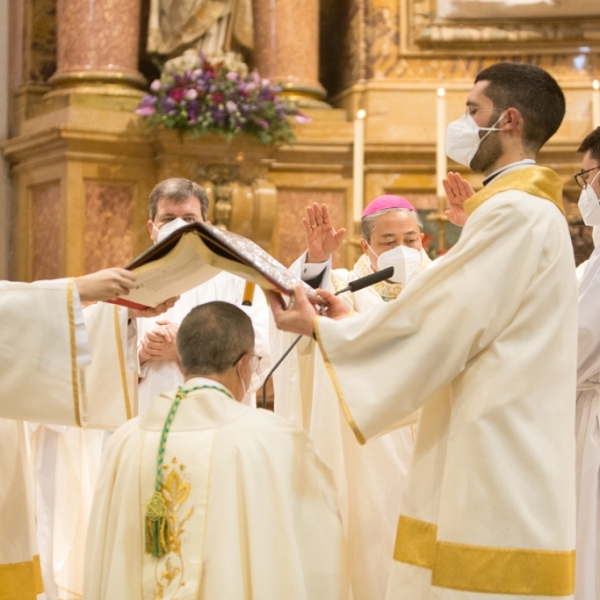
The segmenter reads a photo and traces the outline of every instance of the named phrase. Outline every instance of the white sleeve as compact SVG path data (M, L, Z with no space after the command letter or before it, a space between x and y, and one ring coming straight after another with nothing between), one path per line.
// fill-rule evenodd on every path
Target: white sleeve
M308 281L315 278L322 273L321 286L324 282L328 282L332 266L332 259L331 255L326 262L318 263L306 263L307 251L289 267L290 272L304 281Z
M92 359L88 339L82 307L78 291L77 285L73 285L73 313L75 328L76 358L78 368L84 367L90 364Z

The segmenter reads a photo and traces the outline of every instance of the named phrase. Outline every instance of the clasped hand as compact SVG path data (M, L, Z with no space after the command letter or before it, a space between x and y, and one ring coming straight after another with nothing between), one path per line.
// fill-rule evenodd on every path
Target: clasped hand
M176 337L179 325L166 319L156 320L156 326L150 331L145 334L139 345L139 356L141 364L149 360L175 360L176 356Z

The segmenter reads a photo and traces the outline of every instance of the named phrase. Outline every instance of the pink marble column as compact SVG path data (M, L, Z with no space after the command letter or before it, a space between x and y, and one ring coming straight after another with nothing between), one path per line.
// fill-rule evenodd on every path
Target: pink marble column
M282 84L287 95L298 100L303 106L327 107L323 100L327 94L318 79L319 27L319 0L254 0L253 5L254 31L254 55L257 68L261 76Z
M140 0L57 0L57 71L50 81L55 87L70 87L82 85L109 83L138 87L145 85L145 78L137 71L138 55L140 6Z

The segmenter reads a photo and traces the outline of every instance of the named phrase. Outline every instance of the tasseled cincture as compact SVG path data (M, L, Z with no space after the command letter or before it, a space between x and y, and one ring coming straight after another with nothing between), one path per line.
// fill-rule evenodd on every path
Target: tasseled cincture
M145 552L159 558L170 551L170 544L169 525L167 515L167 510L162 493L156 490L147 506L145 519L146 524Z

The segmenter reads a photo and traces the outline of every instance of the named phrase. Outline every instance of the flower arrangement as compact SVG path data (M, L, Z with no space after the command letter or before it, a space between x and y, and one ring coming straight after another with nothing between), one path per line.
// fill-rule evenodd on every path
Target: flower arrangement
M150 126L177 130L181 136L188 134L194 138L206 133L220 133L230 140L233 136L244 133L256 136L262 144L294 143L294 136L289 117L300 123L311 121L288 101L278 97L279 88L266 79L261 79L256 71L249 73L246 65L237 55L230 53L208 58L189 50L183 55L166 63L161 78L153 81L150 87L151 93L143 97L135 113L146 118Z

